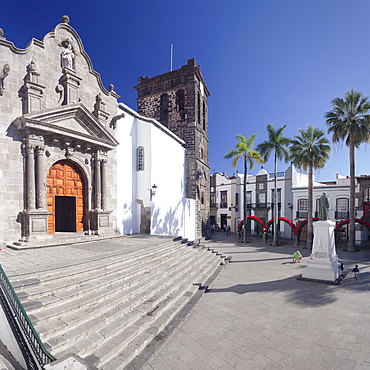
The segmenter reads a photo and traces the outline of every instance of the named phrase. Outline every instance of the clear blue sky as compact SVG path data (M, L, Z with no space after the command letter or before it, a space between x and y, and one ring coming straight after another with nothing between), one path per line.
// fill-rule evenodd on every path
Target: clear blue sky
M33 37L41 39L59 23L63 15L69 15L71 25L80 35L96 71L100 73L105 87L113 83L121 101L135 109L137 93L134 87L139 76L154 76L168 71L170 67L170 44L174 45L173 69L177 69L187 63L187 59L196 58L211 93L209 109L210 171L226 172L230 176L234 171L229 160L223 159L224 154L235 146L237 133L246 136L257 134L256 144L267 139L266 127L269 122L277 127L287 124L286 135L291 137L297 134L297 128L306 128L307 124L327 130L323 115L332 108L330 102L334 97L342 97L346 89L355 88L370 97L370 1L366 0L122 0L31 1L3 1L0 16L0 26L4 31L4 36L19 48L24 48ZM349 175L348 150L346 146L333 147L330 161L325 168L316 174L316 181L334 180L336 174ZM356 175L370 174L369 149L364 146L356 154ZM265 166L267 171L273 172L273 164L271 159ZM261 165L257 165L250 173L256 173ZM278 170L284 170L287 165L280 164ZM238 172L242 172L241 161Z

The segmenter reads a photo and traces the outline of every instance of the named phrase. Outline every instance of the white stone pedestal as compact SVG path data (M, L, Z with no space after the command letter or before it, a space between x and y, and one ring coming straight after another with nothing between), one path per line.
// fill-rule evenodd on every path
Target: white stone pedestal
M338 257L336 253L334 233L334 229L335 223L328 220L326 221L317 221L313 223L314 232L314 236L312 252L307 266L302 271L302 278L330 281L335 281L339 278Z

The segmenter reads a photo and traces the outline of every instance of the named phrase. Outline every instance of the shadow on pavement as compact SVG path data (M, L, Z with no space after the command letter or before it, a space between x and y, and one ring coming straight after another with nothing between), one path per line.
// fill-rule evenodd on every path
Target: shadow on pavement
M256 293L276 291L276 292L283 291L290 291L289 296L289 301L298 305L315 307L322 306L332 303L338 300L333 293L332 286L321 284L311 285L315 283L310 283L299 281L297 281L296 277L290 277L285 279L271 281L267 282L247 284L238 284L225 288L211 288L207 289L206 293L223 293L227 292L239 294Z

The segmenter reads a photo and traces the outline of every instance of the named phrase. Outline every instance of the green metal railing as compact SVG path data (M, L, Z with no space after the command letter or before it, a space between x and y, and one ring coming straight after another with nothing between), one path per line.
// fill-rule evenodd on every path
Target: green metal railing
M57 359L49 353L45 348L16 294L1 265L0 266L0 300L9 323L21 349L29 370L30 369L39 369L43 366Z

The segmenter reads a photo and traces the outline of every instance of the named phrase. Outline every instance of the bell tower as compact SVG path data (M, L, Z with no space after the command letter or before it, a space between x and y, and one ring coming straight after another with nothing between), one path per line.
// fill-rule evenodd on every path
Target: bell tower
M187 64L178 69L153 77L138 77L138 84L135 88L138 92L138 113L144 116L154 118L186 142L186 197L196 200L196 229L197 238L205 235L205 230L209 223L209 180L208 149L208 106L207 99L210 95L202 75L200 68L196 63L195 59L189 59Z

